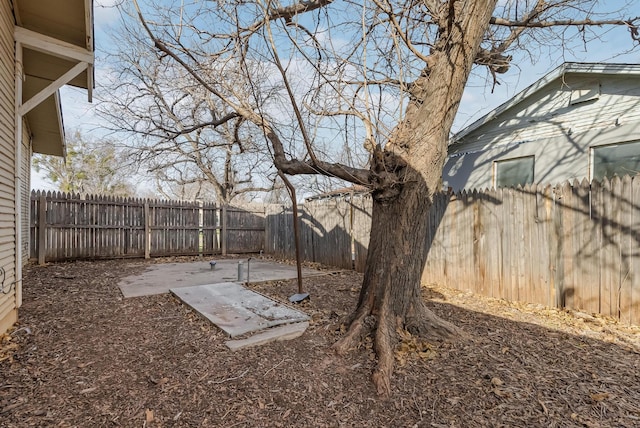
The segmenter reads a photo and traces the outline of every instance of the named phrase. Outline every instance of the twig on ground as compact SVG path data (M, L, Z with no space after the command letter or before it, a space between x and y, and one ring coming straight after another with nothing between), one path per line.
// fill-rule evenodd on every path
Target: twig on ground
M207 383L212 384L221 384L226 382L235 380L239 379L243 377L248 373L249 369L248 369L244 371L244 372L237 376L224 379L217 381L210 381Z
M291 361L291 359L283 359L277 364L265 372L265 376L270 372L277 368L278 367L286 361Z

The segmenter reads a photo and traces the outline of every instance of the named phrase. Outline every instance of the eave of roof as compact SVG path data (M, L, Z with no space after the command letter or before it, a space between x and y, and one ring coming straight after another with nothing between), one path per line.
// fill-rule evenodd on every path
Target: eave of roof
M18 26L84 49L90 52L94 51L92 0L13 0L15 17ZM58 91L56 92L26 114L32 136L33 152L38 153L65 156L65 139ZM23 68L25 76L23 84L23 100L27 100L58 78L76 64L72 61L33 49L24 48L23 53ZM92 91L94 83L94 71L91 65L85 73L80 74L68 83L71 85Z
M491 121L507 110L515 106L533 94L560 77L567 74L597 74L640 75L640 64L604 63L586 63L566 62L561 65L519 93L509 100L488 113L457 133L450 139L451 144L455 144L469 134L484 125Z

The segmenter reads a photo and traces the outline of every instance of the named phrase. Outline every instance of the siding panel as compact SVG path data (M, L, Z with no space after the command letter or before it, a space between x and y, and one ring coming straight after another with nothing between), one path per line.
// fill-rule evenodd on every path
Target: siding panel
M15 278L15 210L14 201L15 197L14 186L15 153L14 142L14 85L13 81L14 59L12 30L14 26L11 8L9 0L0 0L0 89L0 143L0 268L4 269L4 274L0 278L4 278L3 284L0 285L7 294L0 293L0 334L15 321L15 289L13 285Z
M30 177L31 155L30 135L28 126L24 122L23 126L22 145L21 170L21 187L20 191L21 195L21 211L22 215L21 220L21 230L22 238L21 247L23 264L26 264L29 258L29 237L30 215Z
M450 186L457 190L491 187L493 161L526 156L535 156L535 183L555 184L589 177L589 147L638 140L640 116L640 75L605 75L596 73L591 74L568 74L563 79L559 78L463 137L452 146L443 175L445 187ZM570 104L572 90L592 86L599 83L600 93L599 98L575 104Z

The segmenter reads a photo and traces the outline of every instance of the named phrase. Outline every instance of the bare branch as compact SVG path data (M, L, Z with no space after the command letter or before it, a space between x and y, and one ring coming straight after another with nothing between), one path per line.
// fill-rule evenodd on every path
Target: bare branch
M640 17L637 17L626 20L615 19L613 20L594 20L590 19L572 20L574 19L562 20L538 21L527 20L521 21L516 21L495 17L491 17L490 24L495 25L509 27L543 28L554 27L562 27L575 26L579 27L590 26L597 26L599 27L607 25L618 26L625 26L632 30L636 30L637 32L638 27L636 23L640 18Z
M270 21L273 21L281 19L288 23L295 17L304 13L316 10L330 4L335 0L313 0L309 1L303 1L284 7L269 10L264 19L257 21L248 27L241 29L241 33L249 32L250 33L254 33L265 25Z

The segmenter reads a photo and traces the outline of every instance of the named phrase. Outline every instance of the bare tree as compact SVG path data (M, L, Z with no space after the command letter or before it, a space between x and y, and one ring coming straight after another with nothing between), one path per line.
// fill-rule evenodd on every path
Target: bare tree
M121 71L104 82L102 99L97 112L108 122L104 127L121 136L130 157L154 179L156 191L165 197L182 199L209 198L229 204L234 198L272 190L275 177L272 158L256 142L256 129L241 126L245 119L209 93L187 72L177 64L160 60L134 30L119 35L111 65Z
M590 29L606 25L627 26L634 42L638 42L637 18L622 19L622 5L607 13L598 13L597 2L584 0L516 1L478 0L373 0L366 2L315 0L300 2L218 0L163 8L160 4L138 9L140 20L163 62L171 60L183 66L208 94L227 107L232 121L241 116L243 127L257 129L264 137L265 150L271 151L277 169L289 175L322 174L369 187L373 198L372 228L363 285L347 333L333 346L338 353L346 353L368 335L373 335L378 362L372 377L380 394L389 394L398 330L430 338L446 338L461 331L429 310L422 297L420 280L429 246L424 218L428 214L434 193L441 189L441 175L451 128L473 65L485 67L494 78L510 69L513 55L523 48L531 55L543 44L552 43L556 50L570 39L585 40L599 35ZM363 146L368 156L365 162L337 162L331 151L331 141L345 141L354 151Z
M135 192L135 188L128 180L131 171L123 160L122 153L117 149L112 141L107 139L95 140L83 135L76 130L66 141L66 157L62 157L42 155L34 155L33 164L35 170L44 174L44 178L63 192L115 196L132 196Z

